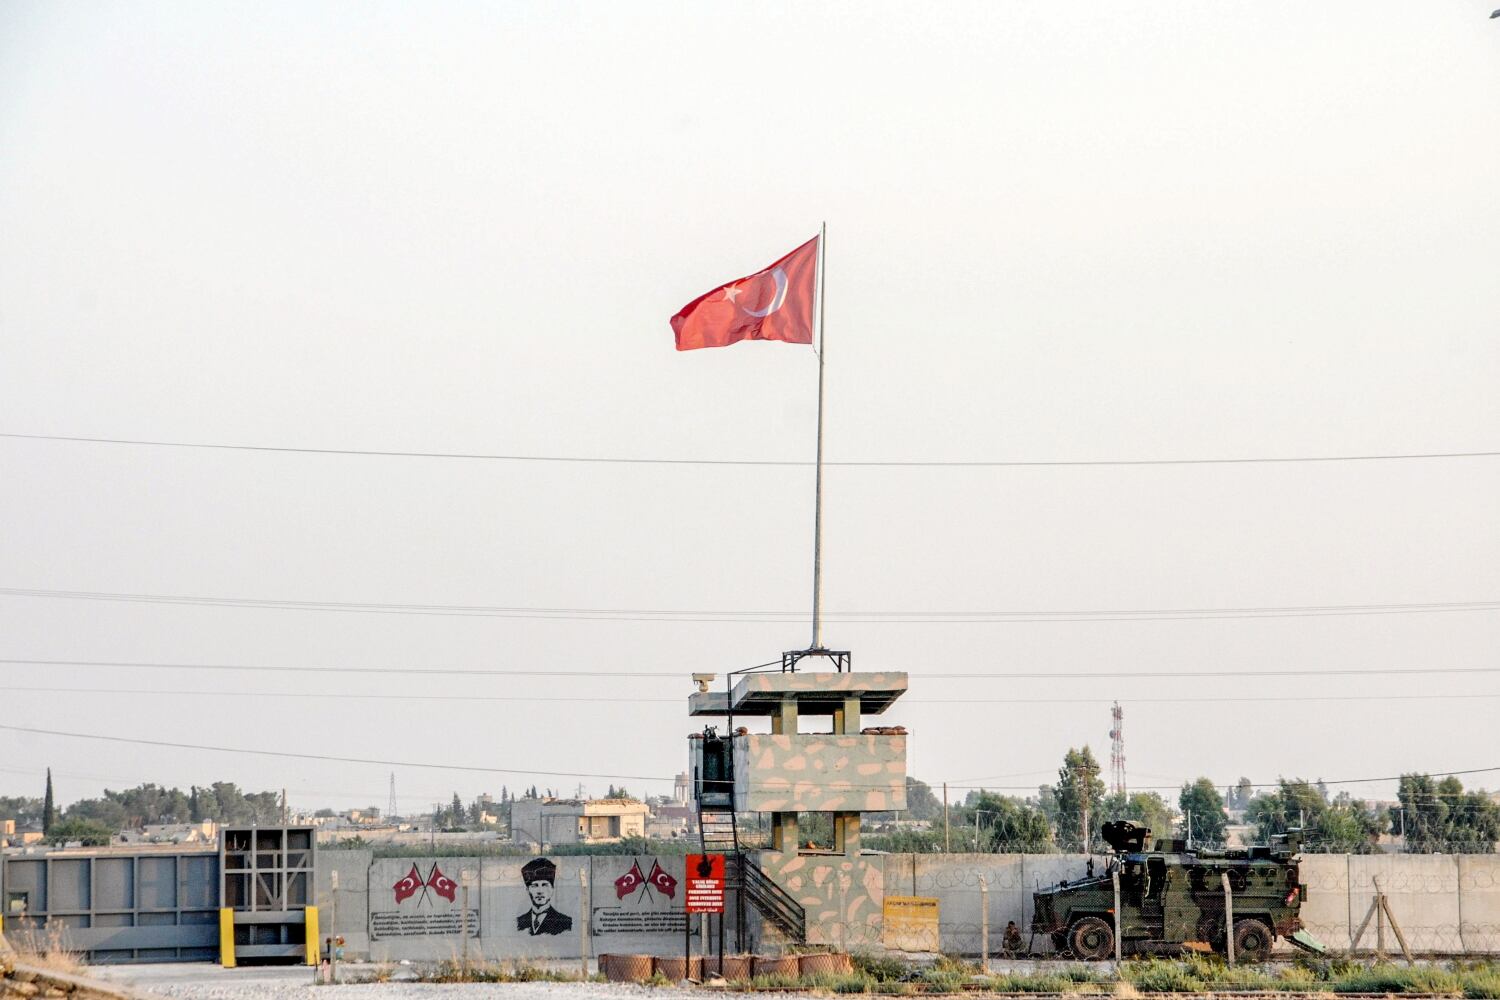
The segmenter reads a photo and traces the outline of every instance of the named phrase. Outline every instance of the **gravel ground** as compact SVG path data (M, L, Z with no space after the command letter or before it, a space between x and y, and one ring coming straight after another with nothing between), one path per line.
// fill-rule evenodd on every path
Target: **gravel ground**
M392 1000L410 998L421 1000L645 1000L650 997L678 1000L723 1000L723 993L685 989L665 991L627 984L577 983L437 984L394 981L329 987L312 985L312 970L304 966L225 969L207 964L95 966L87 974L177 1000ZM357 966L350 969L357 974L370 972Z

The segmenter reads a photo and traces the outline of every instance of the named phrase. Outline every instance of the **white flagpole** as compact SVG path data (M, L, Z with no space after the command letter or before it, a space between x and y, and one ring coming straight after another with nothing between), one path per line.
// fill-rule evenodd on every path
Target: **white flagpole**
M818 392L813 573L813 600L811 649L821 649L821 535L822 513L824 388L824 369L825 353L823 313L825 301L826 220L820 231L818 254L818 268L816 334L818 365Z

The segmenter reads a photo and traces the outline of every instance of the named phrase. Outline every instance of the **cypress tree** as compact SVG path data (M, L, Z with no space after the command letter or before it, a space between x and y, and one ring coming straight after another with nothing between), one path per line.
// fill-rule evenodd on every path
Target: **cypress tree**
M49 833L55 821L55 810L53 786L50 766L46 773L46 784L43 809L43 833Z

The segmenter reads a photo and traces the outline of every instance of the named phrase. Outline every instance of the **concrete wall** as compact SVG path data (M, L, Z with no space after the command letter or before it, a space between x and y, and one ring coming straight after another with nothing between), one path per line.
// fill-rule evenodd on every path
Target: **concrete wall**
M1500 953L1500 855L1304 855L1301 861L1302 879L1309 892L1301 914L1309 931L1331 949L1345 951L1373 903L1377 880L1413 951L1428 954ZM1082 855L885 855L881 883L886 894L935 897L939 900L940 948L945 951L978 953L981 922L981 875L987 885L990 949L995 954L1007 921L1015 920L1028 942L1032 893L1036 888L1085 874L1087 857ZM1358 952L1374 952L1377 928L1373 919L1358 944ZM1397 938L1386 928L1386 950L1398 954ZM1050 942L1038 937L1032 949L1050 951ZM1106 858L1095 858L1101 872Z
M684 858L618 856L552 857L557 869L552 904L565 918L531 934L532 903L521 873L530 858L373 858L369 851L319 850L313 888L323 933L343 935L347 958L442 960L461 955L463 872L473 872L467 921L471 957L571 959L584 951L583 927L590 927L586 951L677 953L683 948ZM883 902L889 896L935 897L939 903L937 947L949 952L978 953L983 914L987 910L992 954L998 954L1005 924L1014 920L1027 941L1034 889L1085 874L1083 855L842 855L761 853L760 863L806 910L811 941L856 950L881 948ZM216 855L179 859L165 854L158 858L109 858L85 879L79 857L53 860L50 880L41 859L9 858L0 869L7 889L33 891L32 904L71 928L74 946L97 952L97 960L156 957L209 958L216 953ZM1309 931L1335 951L1347 951L1375 896L1377 879L1413 950L1425 954L1500 954L1500 855L1305 855L1300 866L1309 894L1302 913ZM750 913L754 947L772 951L784 944ZM1376 948L1375 924L1372 920L1357 949L1366 954ZM7 920L7 937L20 944L30 929ZM205 877L171 867L180 864L210 866ZM1387 929L1387 951L1396 952L1395 936ZM1051 943L1038 938L1031 947L1044 952ZM694 922L693 949L701 947Z
M683 859L621 856L558 857L554 907L572 922L566 932L534 934L516 922L532 908L520 874L526 858L430 858L372 859L367 851L319 851L317 893L327 933L344 934L349 957L427 960L449 959L460 954L458 905L434 891L432 867L457 882L466 867L476 874L470 902L470 955L488 958L573 958L583 950L582 915L590 915L589 953L616 952L678 953L683 945ZM983 900L987 905L991 953L998 954L1006 922L1015 921L1033 950L1050 951L1050 940L1030 940L1031 893L1040 887L1085 874L1085 855L838 855L761 853L760 865L806 909L810 942L854 949L879 950L882 942L882 910L886 895L930 897L939 901L939 931L935 946L945 952L979 953ZM1333 950L1347 950L1372 901L1377 877L1413 950L1428 954L1500 953L1500 856L1308 855L1302 858L1302 877L1310 892L1302 913L1309 930ZM786 943L750 913L753 946L772 952ZM423 888L396 903L394 887L414 869ZM1360 944L1360 952L1374 951L1376 927L1372 921ZM333 870L340 872L336 914L330 883ZM1395 936L1387 930L1387 949L1396 951ZM588 878L587 896L579 882L580 871ZM371 937L372 922L383 930Z
M837 735L826 733L788 734L757 734L734 737L735 773L735 802L737 810L747 812L810 812L903 810L906 806L906 735Z
M885 896L914 896L938 899L938 934L920 941L924 949L978 955L986 910L991 954L998 954L1006 923L1014 920L1030 950L1049 954L1051 940L1030 937L1031 895L1035 889L1086 874L1087 855L947 854L836 856L763 852L759 864L805 906L812 943L878 948L882 942L882 910ZM1301 913L1308 931L1334 951L1347 951L1374 898L1377 878L1413 952L1433 955L1500 954L1500 856L1470 855L1305 855L1301 861L1302 878L1310 893ZM752 920L757 946L771 950L783 944L778 935ZM1372 954L1378 943L1373 919L1358 944L1357 953ZM1400 954L1394 932L1386 927L1386 952ZM1102 871L1108 858L1095 855L1096 868Z
M528 858L371 858L367 852L320 852L319 863L340 871L339 908L334 924L346 939L346 956L376 960L456 960L463 952L463 930L468 929L470 958L571 958L608 952L656 952L675 955L683 949L686 916L682 908L686 885L683 857L617 856L552 857L556 869L549 905L532 927L533 901L522 873ZM332 899L329 874L320 870L317 883L320 899ZM467 918L463 910L465 873L470 873ZM694 950L700 946L695 928Z

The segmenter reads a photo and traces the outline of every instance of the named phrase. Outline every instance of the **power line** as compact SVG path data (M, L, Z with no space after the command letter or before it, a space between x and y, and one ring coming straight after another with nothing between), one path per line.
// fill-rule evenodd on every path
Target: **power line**
M490 767L390 760L218 746L81 733L0 724L0 730L29 734L169 748L331 762L408 767L440 770L573 778L597 778L664 782L676 779L670 777L582 772L510 769ZM1327 786L1398 781L1406 775L1345 779L1314 779L1306 784ZM1430 778L1455 777L1500 771L1500 766L1485 767L1437 772L1414 772ZM949 783L950 788L996 791L1011 790L1034 791L1036 786L980 786ZM1181 785L1146 786L1138 790L1177 790ZM1270 783L1251 783L1250 787L1261 788L1280 787L1279 781ZM852 788L885 788L889 786L855 784Z
M0 587L0 596L171 605L355 613L487 617L544 620L580 620L781 623L799 623L808 618L806 612L767 610L707 610L565 607L524 607L376 602L305 601L301 600ZM1135 609L1097 609L1046 611L908 611L825 611L826 618L857 624L931 624L1202 620L1500 611L1500 601L1490 601Z
M0 432L0 438L62 442L140 446L167 448L320 455L478 460L543 463L650 465L806 467L815 464L808 460L689 459L673 458L572 456L300 447L12 433ZM1498 457L1500 451L1366 454L1309 456L1115 460L987 460L965 461L932 460L852 461L825 460L823 465L857 468L930 468L945 467L968 468L1085 467L1357 462Z
M471 694L457 695L347 693L341 692L193 690L159 690L135 688L7 687L3 688L7 694L22 693L81 695L88 694L139 696L198 696L209 697L361 700L409 702L545 702L594 702L617 703L621 701L620 696L496 696ZM629 702L685 705L685 698L632 698Z
M178 749L219 752L326 762L368 764L454 771L516 775L573 778L597 778L645 781L670 781L676 779L653 776L612 774L607 773L531 770L352 757L343 756L220 746L69 732L4 724L0 724L0 730L29 734Z
M292 666L261 664L234 664L46 658L0 658L0 665L105 667L134 669L356 674L491 676L669 678L682 682L687 675L687 671L619 671L591 670L383 667L343 666ZM919 680L1048 680L1071 679L1108 680L1148 678L1173 679L1267 677L1333 677L1500 673L1500 665L1473 667L1428 667L1265 669L1181 670L961 672L921 672ZM757 666L772 666L780 661L771 661ZM1060 699L1068 703L1087 699Z
M574 696L381 694L357 692L253 691L127 688L18 687L8 685L4 689L7 694L37 694L155 696L363 700L409 702L535 702L618 703L621 697L578 695ZM1468 692L1447 694L1333 695L1296 695L1117 698L925 698L903 699L903 704L982 705L1046 705L1109 704L1117 701L1128 704L1186 704L1286 702L1353 702L1455 700L1500 698L1500 692ZM631 704L684 704L684 698L648 698L630 697Z
M541 677L609 677L632 678L671 678L682 681L687 672L612 671L598 670L516 669L452 668L306 666L300 667L271 665L143 662L135 661L0 658L0 664L50 666L108 667L146 669L266 672L357 674L487 676L510 677L532 676Z

